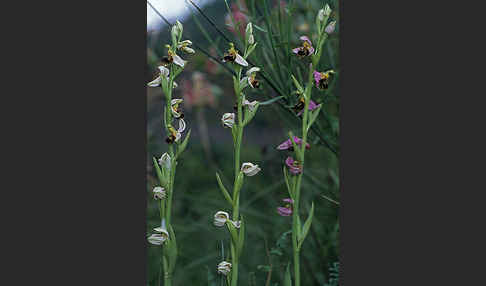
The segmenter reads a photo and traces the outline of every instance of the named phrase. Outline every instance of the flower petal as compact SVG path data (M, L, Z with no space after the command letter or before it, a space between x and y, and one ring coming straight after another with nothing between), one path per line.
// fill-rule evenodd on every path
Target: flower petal
M241 65L246 67L247 65L248 67L248 64L246 60L238 54L236 54L235 62Z
M187 61L185 61L176 54L174 54L173 57L173 63L183 68L186 62Z

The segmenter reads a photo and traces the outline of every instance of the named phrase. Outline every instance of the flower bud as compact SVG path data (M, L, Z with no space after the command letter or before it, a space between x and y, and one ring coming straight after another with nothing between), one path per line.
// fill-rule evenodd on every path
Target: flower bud
M224 115L223 113L222 119L221 119L224 126L227 127L232 128L234 124L235 120L235 114L233 113L225 113Z
M222 211L218 211L214 216L214 220L213 224L218 227L221 227L225 225L226 221L230 220L229 219L229 214L226 212Z
M331 21L325 29L325 32L328 34L330 34L334 32L335 28L336 21Z
M164 188L160 187L156 187L153 189L154 197L155 200L160 199L165 199L166 197L166 192Z
M242 164L241 171L247 176L253 176L257 174L257 173L262 169L258 167L258 165L247 162Z
M224 261L222 261L222 262L218 264L218 273L220 273L226 276L231 270L232 264L228 262Z
M177 20L175 25L173 25L171 32L173 37L177 38L175 39L180 39L181 35L182 37L183 28L182 24ZM175 42L174 44L176 44Z
M164 168L168 170L171 168L171 159L169 154L168 153L164 153L161 157L158 162Z
M251 34L253 33L252 24L251 22L247 24L246 30L246 34Z
M318 18L320 22L321 20L321 23L324 19L324 13L325 13L324 9L320 9L318 13Z
M332 11L329 5L327 4L326 4L323 10L323 16L330 16L330 15Z
M252 33L248 38L248 44L252 45L253 43L254 45L254 37Z

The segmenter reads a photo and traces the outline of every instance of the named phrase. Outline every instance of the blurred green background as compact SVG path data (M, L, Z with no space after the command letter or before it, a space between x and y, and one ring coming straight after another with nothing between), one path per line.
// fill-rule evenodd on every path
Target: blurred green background
M240 285L281 285L286 264L292 261L290 235L285 235L291 228L291 217L280 217L275 210L288 195L283 178L282 168L288 153L276 150L276 146L286 139L288 130L298 134L300 120L289 112L295 96L291 95L290 78L286 78L286 72L279 73L276 62L282 59L282 65L289 71L303 70L304 64L293 58L287 63L286 48L300 46L299 35L313 35L316 12L328 2L333 10L331 18L339 22L337 1L256 1L228 1L233 13L243 13L247 20L261 27L262 31L255 29L255 39L259 44L253 62L264 70L270 79L284 92L279 94L260 78L263 88L246 94L247 99L264 101L284 94L283 100L260 107L255 118L245 129L241 157L243 162L255 162L263 169L258 175L246 179L241 194L241 212L247 223L245 245L240 264ZM183 108L187 125L192 131L188 147L179 160L175 182L173 209L173 223L179 250L179 255L173 281L174 285L222 285L215 268L221 260L222 244L227 255L229 236L226 229L213 226L213 215L218 210L231 211L216 185L215 171L221 171L225 185L231 185L233 178L233 144L230 130L223 128L220 120L223 113L233 112L234 96L231 75L218 64L213 62L197 50L195 55L182 57L190 62L176 81L180 86L174 90L174 98L184 98ZM318 130L322 137L310 133L311 148L306 154L306 165L302 189L301 219L306 219L312 200L316 206L311 232L303 244L301 263L302 285L328 285L339 257L339 76L339 24L335 33L327 40L319 67L321 71L332 67L337 73L328 91L312 93L313 100L324 105L318 120ZM146 234L151 233L153 228L160 225L158 206L152 198L152 188L158 184L151 162L153 157L159 158L167 149L162 118L164 99L160 88L147 88L147 215ZM193 10L195 14L184 21L184 39L190 39L217 58L222 56L221 52L227 49L227 43L197 11ZM147 82L153 80L160 58L166 54L165 44L171 43L167 27L163 27L158 31L149 31L147 39ZM225 21L228 13L225 2L218 0L202 9L231 40L237 38ZM147 243L147 285L159 285L161 248ZM327 148L322 138L326 139L336 152ZM272 38L278 53L271 51ZM270 272L271 284L266 284ZM205 29L206 37L199 27Z

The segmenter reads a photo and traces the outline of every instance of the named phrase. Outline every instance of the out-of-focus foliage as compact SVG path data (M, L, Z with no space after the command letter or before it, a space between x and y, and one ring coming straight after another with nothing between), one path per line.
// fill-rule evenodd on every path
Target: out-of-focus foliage
M294 98L289 71L293 72L299 79L304 76L306 63L289 54L289 49L299 46L299 36L307 35L312 39L317 11L328 2L333 11L330 18L339 21L337 1L304 0L300 1L249 0L244 2L227 1L232 13L241 12L240 19L248 18L254 25L254 33L259 46L250 58L252 63L260 67L278 91L261 79L262 88L246 95L248 99L263 101L283 95L282 99L268 105L261 106L253 121L245 130L241 156L245 161L257 163L263 170L244 186L241 192L241 213L245 218L247 231L243 253L240 259L240 285L283 285L285 270L291 260L291 245L290 241L291 217L280 217L275 210L281 204L281 199L288 196L281 168L287 155L274 148L287 138L287 130L297 131L300 121L290 111ZM220 170L223 182L229 184L233 177L232 133L223 128L219 119L224 112L233 112L234 99L231 75L220 65L210 60L197 49L189 62L174 93L175 98L186 98L183 107L192 131L191 140L177 167L173 208L173 224L177 237L179 255L173 281L173 285L220 285L221 276L217 274L216 267L222 257L221 245L224 244L224 257L228 256L229 238L225 230L214 227L212 221L214 213L219 210L229 211L225 200L218 189L214 174ZM339 24L335 33L327 40L318 70L334 69L336 73L328 90L322 92L314 91L311 99L324 105L316 125L318 129L310 133L311 149L306 152L306 167L302 188L301 213L308 214L312 200L315 205L314 221L302 250L301 267L302 285L335 285L338 278L335 262L339 260L339 205L333 201L339 202L339 157L324 144L323 138L339 153ZM152 155L158 157L167 150L163 132L163 97L159 89L147 89L147 140L147 234L159 224L158 208L150 192L157 183L155 172L151 164ZM194 8L194 17L184 22L184 35L217 59L228 46L225 40ZM166 30L148 35L147 83L152 79L158 63L166 53L165 44L170 43L170 35ZM227 23L228 12L225 2L219 0L202 10L227 37L238 45L238 35L233 33ZM147 244L147 285L158 285L160 266L160 248Z

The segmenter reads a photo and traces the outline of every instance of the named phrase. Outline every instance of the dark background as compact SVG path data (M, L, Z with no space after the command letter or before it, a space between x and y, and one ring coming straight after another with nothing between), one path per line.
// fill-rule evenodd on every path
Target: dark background
M481 139L482 105L472 101L481 97L482 86L472 84L482 76L475 68L481 67L483 46L476 40L482 34L476 21L481 10L461 3L429 3L393 2L387 3L342 1L341 28L341 149L341 277L343 285L387 285L435 284L448 285L482 285L481 262L476 261L484 252L482 229L482 201L475 196L482 193L481 166ZM5 45L10 71L4 81L5 97L10 102L3 104L4 144L3 209L3 257L7 261L3 277L12 285L33 285L43 283L58 285L133 285L146 284L145 245L146 198L140 190L146 189L145 97L132 95L145 93L145 47L146 3L106 1L91 4L85 2L60 9L55 4L37 3L21 16L29 24L16 30L9 24L4 37L12 39ZM23 2L7 11L26 11Z

